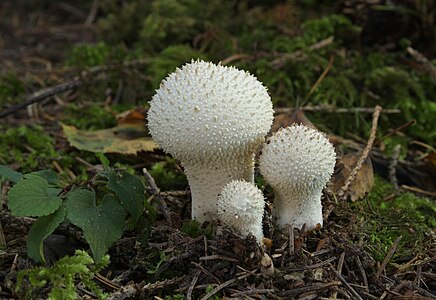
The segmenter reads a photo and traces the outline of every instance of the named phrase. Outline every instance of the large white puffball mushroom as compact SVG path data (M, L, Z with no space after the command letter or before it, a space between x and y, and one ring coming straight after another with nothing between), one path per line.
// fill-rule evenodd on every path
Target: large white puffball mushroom
M263 193L252 183L240 180L235 180L225 185L225 186L218 197L217 205L218 213L218 217L223 225L225 225L233 229L236 233L244 238L250 234L255 236L259 243L261 243L263 238L262 221L265 203Z
M149 130L155 142L181 162L190 185L192 200L192 218L202 222L213 220L216 216L216 203L218 195L225 184L234 179L253 181L253 165L254 151L263 141L272 124L273 114L272 103L265 87L253 75L237 69L202 61L192 61L165 78L151 100L148 115Z
M283 227L288 224L294 227L300 228L306 223L306 228L310 229L323 224L321 197L322 191L332 174L335 166L336 156L333 145L329 141L324 134L314 129L301 125L293 125L279 130L271 136L263 148L259 163L260 170L265 179L272 187L275 193L274 206L274 213L278 227Z

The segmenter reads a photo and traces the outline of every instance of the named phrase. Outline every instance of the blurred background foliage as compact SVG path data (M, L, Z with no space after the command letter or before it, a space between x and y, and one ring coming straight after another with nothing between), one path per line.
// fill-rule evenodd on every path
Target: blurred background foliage
M436 140L436 105L434 101L436 95L435 80L421 68L416 66L406 52L406 47L410 45L431 56L435 39L435 28L428 22L434 15L434 8L429 1L399 1L389 5L380 1L361 12L342 1L311 1L211 1L187 0L126 1L103 0L100 5L102 15L97 22L102 41L93 45L78 45L71 52L68 62L72 66L85 67L144 59L141 69L147 80L126 82L125 87L132 88L136 104L145 105L162 79L176 68L192 59L201 58L216 62L228 60L229 64L248 70L256 75L268 88L275 105L283 107L296 107L302 105L330 105L341 108L360 107L370 107L379 104L386 108L399 108L403 112L399 115L384 115L381 132L397 127L415 118L418 123L406 131L412 139L417 138L431 144ZM312 112L309 116L318 122L328 124L329 129L342 135L349 131L365 137L368 131L370 115L358 115L352 114L337 116L320 112ZM311 95L307 97L310 90L327 66L333 54L334 62L330 71ZM387 27L377 31L372 27L378 22L384 24L388 21L402 26L392 34ZM332 43L314 50L310 47L331 37L335 38ZM297 54L279 64L274 61L292 53ZM117 78L130 79L117 73L112 84L117 85ZM359 8L364 2L354 5Z

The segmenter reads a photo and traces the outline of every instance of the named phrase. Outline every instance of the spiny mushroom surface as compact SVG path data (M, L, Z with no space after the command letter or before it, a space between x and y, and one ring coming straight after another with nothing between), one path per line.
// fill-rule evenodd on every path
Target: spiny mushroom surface
M231 228L238 234L244 238L250 234L255 236L259 243L261 243L263 238L262 221L265 203L263 193L252 183L240 180L234 180L226 185L218 197L217 205L218 211L218 218L221 220L222 224Z
M218 195L224 185L234 179L253 181L253 164L254 151L263 141L272 124L273 116L272 103L265 87L253 75L238 69L201 61L192 61L165 78L151 100L148 115L149 130L153 138L165 151L180 160L190 185L192 200L192 218L200 222L209 221L216 216L216 203Z
M274 206L274 213L277 225L283 227L287 224L300 228L305 223L307 228L313 228L323 224L321 198L322 190L332 175L336 159L334 148L324 134L314 129L301 125L293 125L286 128L282 128L272 135L262 149L259 164L260 170L265 179L272 187L275 193Z

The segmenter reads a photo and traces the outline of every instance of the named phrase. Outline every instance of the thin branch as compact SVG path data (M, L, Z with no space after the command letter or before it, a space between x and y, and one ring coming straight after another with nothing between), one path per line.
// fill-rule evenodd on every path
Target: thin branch
M342 283L356 298L356 299L363 300L363 299L360 295L346 280L343 276L330 265L330 269Z
M390 182L393 186L396 192L399 188L398 184L397 175L396 169L397 169L399 154L400 154L401 146L402 145L398 144L394 147L392 154L390 162L388 168L388 177Z
M367 107L345 108L337 108L331 105L319 105L315 106L307 105L309 106L304 106L300 108L293 108L283 107L274 109L275 114L290 113L297 109L300 109L304 111L323 111L331 113L374 113L375 107ZM381 113L390 114L397 114L401 113L401 109L384 109ZM401 130L404 127L394 130L394 132Z
M61 93L66 91L75 89L81 86L82 82L78 80L75 80L44 89L34 93L26 98L23 102L15 105L11 106L5 110L0 112L0 119L14 113L30 105L43 100L47 98Z
M361 168L363 163L368 156L374 142L377 129L378 121L382 108L377 105L374 110L373 117L372 126L369 139L366 146L363 151L361 156L353 169L350 173L343 186L337 195L341 198L345 198L349 187L352 182Z
M223 283L216 287L210 292L201 298L201 300L206 300L208 299L224 288L235 283L238 280L240 280L250 276L252 276L252 274L246 274L239 277L235 278L234 278Z
M322 81L327 75L333 66L334 60L334 55L331 55L327 66L323 72L319 77L306 96L304 100L303 106L304 105L305 105L310 97Z
M399 236L394 242L386 256L382 262L379 269L376 274L375 277L378 279L380 277L388 263L394 254L397 248L399 243L402 238L402 236Z

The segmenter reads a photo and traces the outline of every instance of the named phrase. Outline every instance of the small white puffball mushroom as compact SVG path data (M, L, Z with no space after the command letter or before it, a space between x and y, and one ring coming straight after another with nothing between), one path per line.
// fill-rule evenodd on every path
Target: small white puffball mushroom
M256 238L261 245L263 237L262 221L265 203L263 193L252 183L240 180L234 180L224 186L218 197L217 204L217 214L222 224L231 228L239 235L244 238L250 234L256 237Z
M271 186L275 192L274 207L274 213L277 225L283 227L288 224L294 227L301 228L304 223L307 229L311 229L323 224L321 197L322 191L332 174L335 166L336 156L333 145L329 141L324 134L314 129L301 125L294 125L286 128L282 128L272 135L262 149L259 164L260 170L265 179Z
M216 203L218 195L225 184L234 179L242 179L253 182L254 158L255 149L264 142L264 138L271 126L273 118L272 102L265 87L253 75L237 69L202 61L192 61L165 78L151 100L148 115L149 130L155 142L181 162L190 185L192 201L192 218L200 222L213 220L216 216Z

